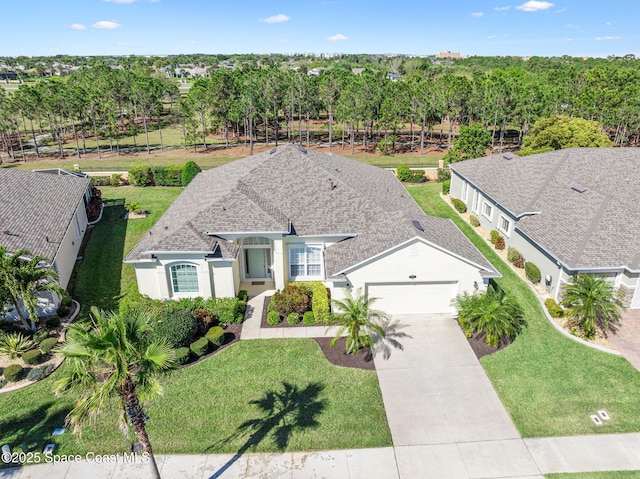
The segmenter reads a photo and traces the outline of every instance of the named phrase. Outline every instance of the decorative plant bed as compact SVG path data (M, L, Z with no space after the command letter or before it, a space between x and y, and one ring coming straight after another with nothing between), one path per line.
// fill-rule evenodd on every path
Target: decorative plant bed
M261 320L261 328L269 329L278 328L293 328L302 327L325 326L322 324L315 324L311 325L305 324L302 320L296 324L291 324L287 322L286 318L282 320L279 324L275 325L271 325L267 323L267 318L270 300L272 296L266 296L264 300L262 315Z
M330 342L332 338L314 338L320 347L327 360L333 364L338 366L368 370L375 370L375 366L372 354L370 348L366 347L360 349L356 355L345 353L346 343L346 338L342 337L337 340L334 347L330 347Z
M224 330L224 338L222 344L206 354L200 357L196 357L192 354L189 361L184 364L178 366L178 368L183 368L200 362L205 359L209 358L223 349L239 341L243 324L228 324Z

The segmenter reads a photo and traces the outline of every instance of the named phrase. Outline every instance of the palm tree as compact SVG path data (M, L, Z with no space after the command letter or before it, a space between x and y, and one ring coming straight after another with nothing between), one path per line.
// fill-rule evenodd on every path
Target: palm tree
M160 479L159 473L145 425L148 419L143 410L142 401L163 392L157 379L158 375L175 367L175 352L166 340L153 340L149 333L156 314L146 309L133 309L126 313L114 312L103 312L94 307L91 310L92 323L69 326L66 343L59 350L69 361L54 385L54 392L58 394L68 391L77 394L79 398L67 417L67 422L77 429L100 413L113 396L119 400L123 408L120 424L123 431L128 431L131 424L140 443L150 459L154 477Z
M459 322L468 337L475 333L483 335L485 343L491 346L509 343L526 325L526 321L523 317L523 310L514 297L506 294L500 290L496 290L489 285L486 292L470 294L466 292L456 297L453 302L458 312Z
M0 245L0 290L3 290L8 297L10 302L14 307L25 328L35 330L38 319L38 312L37 303L39 293L48 291L53 292L61 296L64 292L57 282L58 274L46 264L47 260L43 255L31 255L27 249L20 249L8 254L6 246ZM20 304L21 302L28 313L28 317L31 321L31 325L29 325Z
M568 316L573 317L587 339L595 336L596 326L606 335L607 330L614 330L614 324L619 322L623 306L621 301L623 293L615 288L611 282L607 281L605 277L586 274L578 274L564 287L563 304L569 307Z
M372 347L375 337L385 338L385 330L380 322L388 319L387 314L371 308L377 298L368 298L360 294L360 289L355 297L349 291L346 298L341 300L332 300L332 304L337 311L330 314L328 321L330 325L337 325L337 331L330 343L330 347L334 347L338 339L346 332L346 353L355 355L361 347Z

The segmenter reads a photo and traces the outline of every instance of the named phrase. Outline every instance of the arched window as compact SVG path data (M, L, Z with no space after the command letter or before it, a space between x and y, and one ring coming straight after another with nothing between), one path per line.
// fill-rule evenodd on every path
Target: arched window
M198 276L197 267L191 264L178 264L170 266L172 288L174 293L184 293L199 292Z

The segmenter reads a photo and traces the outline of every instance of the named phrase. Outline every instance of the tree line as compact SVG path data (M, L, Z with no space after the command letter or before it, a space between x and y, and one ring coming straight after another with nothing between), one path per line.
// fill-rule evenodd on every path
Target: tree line
M108 140L109 149L120 150L119 138L144 134L144 147L150 152L149 130L158 130L163 148L162 129L170 124L181 129L184 147L207 147L207 137L217 133L224 143L244 141L251 149L256 141L269 143L283 140L304 143L324 141L331 147L337 142L354 152L356 143L374 151L381 140L391 144L392 152L401 141L404 148L422 154L428 141L450 144L458 126L478 123L491 133L493 147L520 146L537 120L559 114L597 121L615 144L621 146L635 145L639 140L640 112L640 72L636 61L601 61L594 64L577 66L574 61L522 61L493 68L482 62L469 60L443 65L422 62L398 81L389 80L385 69L368 68L358 75L345 68L328 68L311 77L303 69L286 69L276 65L265 67L248 65L237 69L219 68L194 81L187 93L181 94L176 81L150 69L120 68L98 64L59 78L47 78L33 84L21 84L15 93L0 90L0 146L9 156L24 158L25 148L40 154L37 136L46 132L55 140L60 157L65 155L64 142L72 142L78 155L92 148L99 152L106 147L97 140Z

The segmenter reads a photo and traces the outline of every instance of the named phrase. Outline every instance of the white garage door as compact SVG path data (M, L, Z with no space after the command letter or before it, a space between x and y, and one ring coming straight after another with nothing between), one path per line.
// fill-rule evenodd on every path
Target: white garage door
M451 301L458 292L458 282L451 282L425 283L392 283L380 284L368 283L366 287L368 297L378 298L372 308L391 314L446 313L452 312Z

